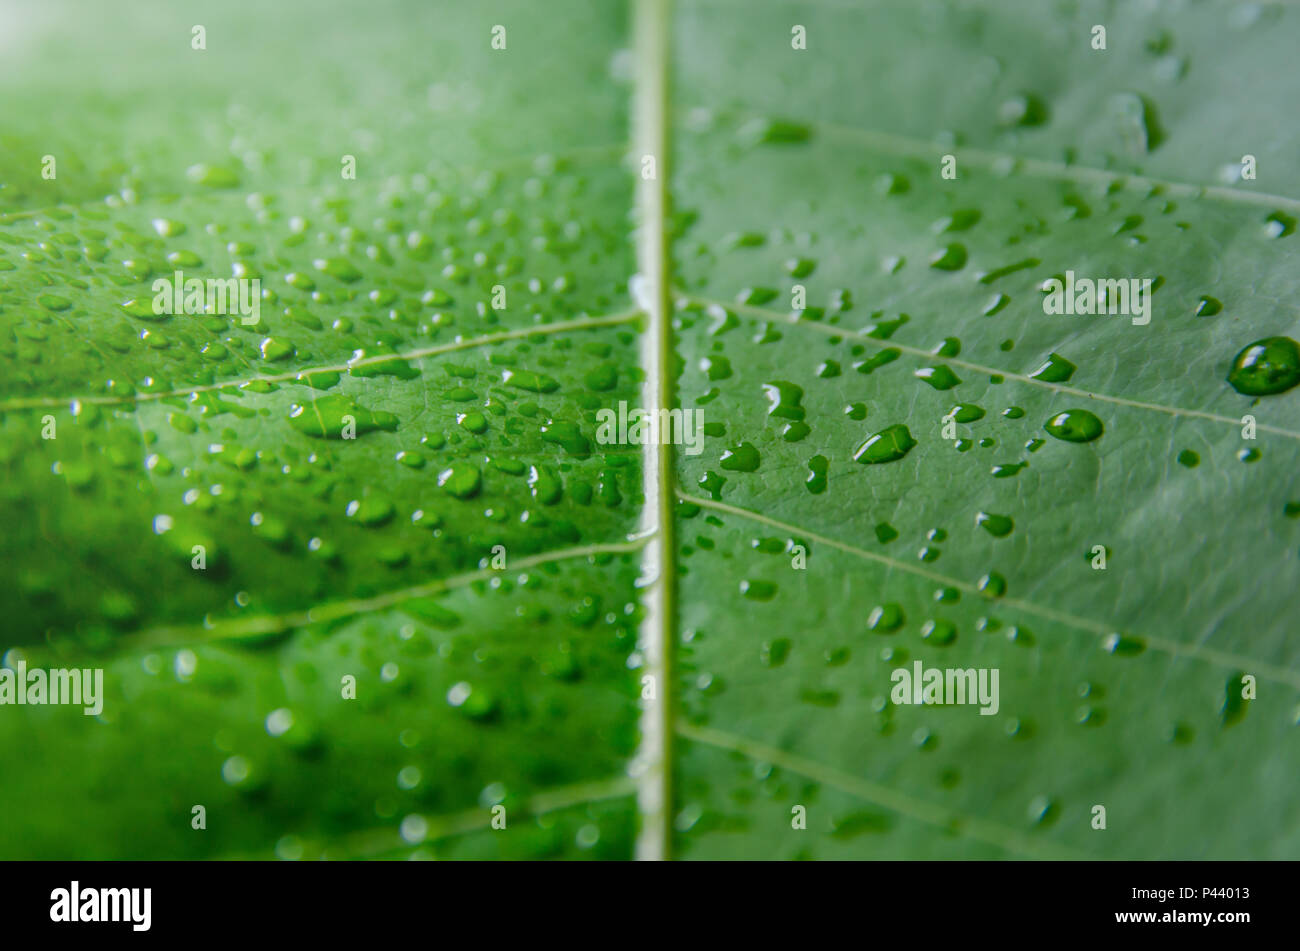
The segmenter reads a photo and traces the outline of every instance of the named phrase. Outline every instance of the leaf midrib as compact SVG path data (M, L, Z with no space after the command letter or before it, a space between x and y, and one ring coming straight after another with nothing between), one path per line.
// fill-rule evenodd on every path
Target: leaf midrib
M647 586L642 602L645 613L640 640L652 694L642 705L640 746L629 770L638 780L637 800L641 823L636 846L637 859L660 860L671 858L671 815L673 800L673 649L675 633L676 566L673 517L675 503L673 446L667 443L644 446L643 490L645 501L642 516L643 532L654 532L644 550L641 585ZM643 166L644 156L652 157L655 167L649 179L643 170L638 181L637 297L649 320L641 351L645 379L642 407L654 411L669 409L673 403L672 338L669 319L670 261L665 227L669 152L667 118L669 107L668 53L671 0L636 0L634 13L635 77L634 139L637 145L637 165Z

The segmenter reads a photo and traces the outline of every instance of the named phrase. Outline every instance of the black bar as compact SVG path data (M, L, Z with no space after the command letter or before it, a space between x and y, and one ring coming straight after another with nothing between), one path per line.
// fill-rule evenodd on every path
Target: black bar
M664 940L683 938L690 917L734 935L793 926L815 942L844 925L860 936L913 932L928 941L943 937L1033 938L1108 935L1185 941L1198 936L1229 942L1250 932L1273 933L1290 925L1295 864L1234 862L1009 863L498 863L51 862L2 864L8 882L5 937L58 935L179 938L223 935L380 940L415 929L432 937L464 930L462 939L494 941L515 930L537 942L553 926L557 937L621 941L632 932L663 931ZM51 921L63 889L70 904L73 881L87 913L105 889L149 889L148 928L144 930L143 892L119 911L120 922ZM114 892L105 907L124 900Z

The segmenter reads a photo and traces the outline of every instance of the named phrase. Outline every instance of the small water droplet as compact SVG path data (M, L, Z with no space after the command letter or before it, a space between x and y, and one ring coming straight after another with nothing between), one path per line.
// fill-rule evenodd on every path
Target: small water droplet
M967 252L965 246L959 243L951 243L938 251L931 257L930 264L931 268L947 271L958 271L967 263Z
M899 604L891 602L879 605L873 608L868 617L867 624L869 629L881 634L892 633L900 628L905 622L905 616L902 608Z
M809 475L805 481L805 486L811 494L821 494L825 492L828 484L827 476L829 465L828 459L822 455L817 455L808 460Z
M920 632L922 638L937 646L947 646L953 643L957 636L957 631L955 626L952 622L941 619L932 619L925 622L922 626Z
M1195 312L1197 316L1214 316L1220 313L1222 309L1222 305L1220 301L1213 297L1207 295L1200 297L1198 306Z
M1014 530L1014 523L1012 517L984 512L979 512L976 517L976 524L982 527L990 534L996 538L1004 538Z

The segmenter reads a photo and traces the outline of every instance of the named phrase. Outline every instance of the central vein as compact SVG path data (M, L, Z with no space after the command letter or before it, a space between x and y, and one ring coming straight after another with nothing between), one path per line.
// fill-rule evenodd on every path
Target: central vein
M643 531L654 533L644 551L640 585L645 589L643 603L645 610L640 639L643 657L641 745L632 768L638 782L638 807L642 822L636 848L637 859L653 860L670 858L672 797L673 695L672 657L675 626L674 465L672 441L660 439L645 444ZM646 373L642 396L644 408L657 414L672 407L672 366L665 183L668 176L668 29L670 0L635 0L636 87L634 122L638 222L636 298L649 320L642 338L641 360Z

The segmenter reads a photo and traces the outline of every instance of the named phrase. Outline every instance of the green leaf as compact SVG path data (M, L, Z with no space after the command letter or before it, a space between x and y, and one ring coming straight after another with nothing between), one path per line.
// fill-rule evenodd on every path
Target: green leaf
M113 23L19 19L0 77L14 105L0 139L0 559L10 571L7 666L104 668L103 708L0 705L0 749L16 762L0 795L4 857L1284 858L1300 854L1300 819L1289 795L1300 673L1287 628L1299 546L1293 368L1296 311L1294 134L1259 117L1284 114L1299 81L1285 69L1300 17L1286 6L1049 7L1027 1L928 5L641 0L632 4L399 4L380 13L338 2L302 17L242 1L204 12L206 49L192 48L192 24L125 5ZM1073 277L1150 279L1152 320L1046 313L1042 284ZM259 313L158 313L153 282L175 276L260 280ZM896 703L896 674L921 668L998 671L997 705ZM700 445L604 440L600 423L620 406L701 412ZM1226 75L1250 90L1252 111L1223 89ZM1249 154L1259 177L1232 179Z
M1215 87L1234 68L1262 101L1285 102L1296 80L1269 67L1300 25L1292 10L1214 5L1142 15L1082 3L1073 14L1042 4L889 5L869 12L822 4L685 4L677 30L678 132L673 203L691 223L674 247L681 402L725 423L697 457L678 456L679 507L682 748L678 854L696 858L1288 857L1300 850L1300 825L1281 776L1294 767L1298 663L1289 629L1300 533L1284 510L1294 491L1297 390L1251 398L1226 381L1236 353L1261 337L1296 335L1295 239L1267 221L1297 210L1295 169L1279 150L1265 161L1260 128ZM1071 270L1080 277L1153 279L1153 318L1045 315L1040 283ZM893 703L891 673L925 668L998 669L1000 709ZM1041 124L1000 125L997 106L1027 92L1048 114ZM1136 93L1165 130L1136 151L1134 115L1112 112ZM755 139L744 131L768 116L807 127L802 141ZM1248 152L1273 171L1227 189L1218 174ZM801 389L802 429L774 411L765 387ZM743 441L763 458L755 472L726 471L726 452ZM1067 441L1051 431L1079 433L1079 410L1095 415L1105 432L1091 441ZM697 365L703 354L738 369L719 382ZM1109 50L1089 48L1093 23L1108 25ZM788 50L793 23L807 27L808 51ZM753 307L746 288L773 287L772 303ZM1170 53L1150 54L1142 42L1167 34ZM807 831L791 831L793 806L807 807ZM875 434L885 464L858 455ZM816 262L806 277L789 277L791 259ZM1257 699L1242 700L1242 674L1258 680ZM1197 316L1200 300L1222 301L1222 314ZM807 548L807 570L792 567L793 545ZM943 155L956 156L956 178L941 178ZM1106 831L1092 828L1096 805L1106 807ZM758 584L774 594L759 603L745 596ZM1074 410L1071 428L1048 422ZM737 246L737 232L767 239ZM1259 432L1242 439L1248 413Z
M0 270L3 558L12 581L6 658L35 667L105 667L102 715L56 706L0 707L0 747L24 763L5 780L3 850L8 857L380 856L420 848L438 856L627 856L636 824L626 766L637 745L633 651L637 621L639 451L594 442L596 408L638 398L637 316L626 294L633 253L624 225L633 190L623 167L627 89L608 72L626 26L618 9L591 18L582 34L528 3L487 12L410 3L382 19L343 3L312 13L328 23L311 42L296 15L241 3L206 12L207 50L191 50L191 23L130 13L106 35L91 21L68 33L28 22L23 75L40 90L7 125L26 147L7 148ZM240 313L156 313L153 280L259 278L261 319L250 326ZM55 179L23 178L49 152L58 158ZM65 75L47 67L69 43L80 66ZM506 51L489 48L494 23L510 24ZM51 122L54 101L86 125ZM506 806L506 832L492 828L495 805ZM194 806L205 807L206 829L192 828ZM120 85L86 83L102 70Z

